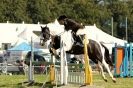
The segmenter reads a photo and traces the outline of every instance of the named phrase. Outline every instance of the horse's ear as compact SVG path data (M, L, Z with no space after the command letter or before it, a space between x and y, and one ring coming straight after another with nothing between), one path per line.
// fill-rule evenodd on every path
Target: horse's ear
M40 26L41 27L41 31L44 29L42 28L44 27Z

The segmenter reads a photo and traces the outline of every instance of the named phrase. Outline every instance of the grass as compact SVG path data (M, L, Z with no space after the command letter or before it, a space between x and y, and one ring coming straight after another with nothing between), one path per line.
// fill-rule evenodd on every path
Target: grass
M36 75L34 76L36 84L35 82L35 84L31 86L27 86L27 84L22 83L28 80L28 78L26 76L22 75L11 75L13 76L5 75L0 75L0 88L40 88L47 77L46 75ZM97 86L103 86L105 88L132 88L133 82L133 78L117 78L117 82L115 83L112 82L111 77L110 79L108 75L107 74L108 82L104 82L101 77L100 75L96 74L94 74L93 77L93 84Z
M94 85L106 87L104 88L132 88L133 78L116 78L116 81L118 82L114 83L112 82L111 78L107 75L108 82L105 82L103 81L101 76L97 75L93 75L93 79L95 79L93 81Z
M29 84L23 82L27 82L28 80L27 76L23 75L11 75L13 76L5 75L0 75L0 88L40 88L43 84L44 80L45 82L46 75L34 75L34 79L36 83L34 84L36 85L30 86L26 86Z

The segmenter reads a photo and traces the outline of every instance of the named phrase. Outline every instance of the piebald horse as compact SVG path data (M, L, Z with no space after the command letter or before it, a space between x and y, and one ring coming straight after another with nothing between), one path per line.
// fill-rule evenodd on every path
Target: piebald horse
M64 51L65 49L66 53L79 55L81 54L84 54L84 47L80 38L80 37L73 33L72 30L65 31L63 26L58 23L58 21L56 21L53 23L46 24L48 25L44 27L41 27L42 30L40 36L41 34L40 40L40 44L42 45L50 39L51 39L51 46L49 47L52 52L52 53L56 55L55 49L56 50L60 48L60 38L62 38L64 43L63 42L64 46ZM104 74L102 65L106 68L109 74L113 81L114 82L116 82L116 80L113 76L109 68L109 66L113 66L113 63L109 55L109 51L104 45L99 42L94 40L88 39L88 41L89 41L87 45L88 51L88 55L91 60L96 64L98 64L99 68L100 68L103 79L107 82L107 80Z

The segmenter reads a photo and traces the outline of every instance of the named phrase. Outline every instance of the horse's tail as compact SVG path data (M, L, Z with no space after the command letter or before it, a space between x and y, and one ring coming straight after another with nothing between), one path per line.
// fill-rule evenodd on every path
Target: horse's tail
M104 57L105 55L105 60L107 63L108 64L111 66L113 66L113 60L110 56L109 51L107 47L101 43L100 43L105 50Z

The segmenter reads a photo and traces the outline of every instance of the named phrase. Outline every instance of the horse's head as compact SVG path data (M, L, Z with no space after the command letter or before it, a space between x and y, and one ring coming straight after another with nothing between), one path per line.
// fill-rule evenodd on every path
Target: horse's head
M49 49L51 54L53 54L58 60L59 56L59 55L56 50L59 48L60 48L60 36L55 35L55 36L50 34L50 30L48 26L42 27L41 25L41 32L40 36L41 34L40 39L40 45L42 45L42 47L45 43L46 42L50 39L51 39L51 41L49 45Z
M41 34L40 39L40 45L42 45L42 47L45 43L46 42L50 39L50 32L48 27L47 26L43 27L41 25L41 32L40 36Z

